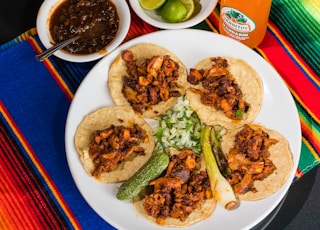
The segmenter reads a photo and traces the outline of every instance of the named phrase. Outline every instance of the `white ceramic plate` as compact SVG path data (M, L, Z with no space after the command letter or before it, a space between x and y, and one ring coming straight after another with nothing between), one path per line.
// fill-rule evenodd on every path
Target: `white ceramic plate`
M102 50L98 52L92 54L84 55L74 55L66 52L60 51L55 51L54 55L62 59L73 62L87 62L99 59L108 54L117 47L119 46L126 36L130 26L131 18L130 11L128 5L125 1L114 0L113 2L118 10L118 14L120 19L119 29L115 39L107 46ZM42 4L38 12L36 23L37 32L42 43L46 48L52 47L51 39L49 29L48 22L49 24L49 18L55 8L59 4L65 0L45 0Z
M264 219L279 203L285 195L292 181L299 160L301 144L301 133L298 115L293 99L287 87L276 71L258 54L240 43L212 32L189 29L182 30L164 30L139 37L122 45L100 61L89 73L83 81L77 91L71 105L67 119L65 137L66 151L69 167L77 187L90 206L106 221L118 229L163 229L150 222L137 214L134 208L129 202L119 201L115 197L119 184L101 184L95 181L86 174L75 149L73 140L76 128L86 114L100 107L113 105L107 85L109 66L118 54L126 48L138 43L153 43L161 45L175 53L185 64L188 70L203 58L213 56L230 56L243 59L253 66L262 78L264 89L264 96L261 111L255 121L281 133L288 139L293 155L294 167L287 181L279 191L267 198L259 201L249 202L241 202L238 209L228 212L218 205L211 216L207 219L188 228L189 229L226 229L231 230L248 229L254 226Z
M206 19L213 10L217 4L218 0L200 0L201 7L201 11L195 16L186 21L178 23L169 23L165 21L161 18L160 13L157 11L151 10L153 11L143 10L141 7L138 0L129 0L131 6L135 13L143 20L151 25L152 25L158 28L167 29L177 29L188 28L193 26L197 24Z

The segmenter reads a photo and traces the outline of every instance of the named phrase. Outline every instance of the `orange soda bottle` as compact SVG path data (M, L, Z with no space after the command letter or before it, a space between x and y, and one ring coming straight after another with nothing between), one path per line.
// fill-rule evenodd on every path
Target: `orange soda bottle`
M266 32L267 26L272 0L220 0L220 19L219 26L220 34L225 35L241 42L251 48L257 47L262 41L264 37Z

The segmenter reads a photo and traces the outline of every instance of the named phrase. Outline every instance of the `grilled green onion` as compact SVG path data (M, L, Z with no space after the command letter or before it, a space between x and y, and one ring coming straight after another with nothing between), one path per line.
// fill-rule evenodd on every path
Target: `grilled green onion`
M212 147L210 138L211 132L211 126L205 126L201 132L200 140L202 148L202 152L206 163L207 171L209 178L213 195L217 202L225 208L229 210L235 208L237 205L237 200L231 186L228 182L222 175L219 170L217 163L212 151Z

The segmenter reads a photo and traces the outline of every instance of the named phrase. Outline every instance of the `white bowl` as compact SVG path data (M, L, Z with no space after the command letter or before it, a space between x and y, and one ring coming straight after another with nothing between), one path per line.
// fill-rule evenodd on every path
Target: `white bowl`
M120 45L126 36L128 32L130 26L131 18L130 11L126 1L112 0L117 9L120 21L119 24L119 29L115 39L102 50L98 52L90 54L83 55L79 54L73 54L58 50L53 54L62 59L73 62L87 62L91 61L96 60L106 55ZM49 20L50 16L57 5L65 0L45 0L42 4L38 12L36 23L37 31L40 39L43 45L47 48L52 47L51 39L49 29Z
M154 10L149 11L147 10L142 9L140 5L138 0L129 0L132 8L137 15L143 20L153 26L163 29L177 29L188 28L193 26L199 23L207 18L214 9L216 7L218 0L200 0L201 8L200 12L198 14L191 18L183 22L175 23L170 23L163 20L159 14L159 12Z

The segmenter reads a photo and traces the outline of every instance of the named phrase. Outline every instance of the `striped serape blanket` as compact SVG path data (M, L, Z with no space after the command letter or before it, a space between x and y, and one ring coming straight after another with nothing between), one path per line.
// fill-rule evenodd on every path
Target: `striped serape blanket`
M35 60L34 55L44 49L38 37L36 29L33 28L15 39L0 46L0 93L1 97L0 106L0 176L0 229L115 229L107 223L90 208L77 189L73 181L66 161L64 145L64 129L69 106L78 87L84 78L96 62L82 63L73 63L64 61L54 57L40 63ZM278 72L286 83L295 101L298 110L302 132L302 143L301 156L295 178L297 181L320 163L320 108L319 104L320 96L320 2L309 0L273 0L267 33L264 40L255 51L265 58ZM132 12L132 23L128 34L124 42L142 35L159 30L143 22ZM207 19L193 28L218 33L219 10L218 6Z

